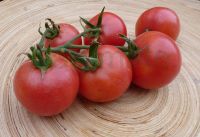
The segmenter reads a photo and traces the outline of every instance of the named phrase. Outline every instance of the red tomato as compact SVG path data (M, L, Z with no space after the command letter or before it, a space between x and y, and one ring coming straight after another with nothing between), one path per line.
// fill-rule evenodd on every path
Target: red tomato
M159 88L166 85L172 81L176 76L179 73L181 65L181 56L178 48L174 40L172 39L168 36L163 33L154 31L149 31L151 32L146 32L138 36L135 41L136 45L141 49L141 51L138 56L134 59L132 60L133 72L133 83L134 83L139 86L146 89L152 89Z
M52 47L56 47L64 45L64 44L73 38L77 35L79 34L78 30L73 26L69 24L64 23L60 23L62 24L59 24L60 30L59 35L52 39L45 39L45 46L48 47L48 46ZM73 42L73 44L77 45L81 45L82 43L82 42L81 38L78 39ZM64 55L65 57L69 57L68 56L67 52L66 54L61 54ZM80 50L78 49L73 49L73 50L78 52Z
M125 43L125 41L119 37L119 34L122 34L127 35L127 32L126 27L124 22L120 17L113 13L108 12L104 12L103 15L101 29L101 33L99 39L100 44L105 45L105 44L119 46L123 46ZM89 21L89 22L94 25L97 25L97 21L98 21L99 14L95 16ZM85 38L85 44L89 46L92 40L91 38Z
M61 56L56 54L51 55L53 62L52 66L48 69L42 79L40 70L38 69L33 65L31 61L28 61L21 65L17 71L14 78L14 89L17 99L30 111L38 115L43 116L49 116L57 114L63 111L70 106L75 99L78 90L79 84L79 79L78 74L73 66L68 60Z
M176 40L179 34L180 30L180 24L179 19L175 12L168 8L162 7L155 7L146 11L141 15L137 21L135 28L136 28L135 32L136 36L137 36L146 31L146 30L153 31L159 31L164 33L168 35L175 40Z
M118 98L126 91L130 84L132 80L132 70L131 65L129 60L123 52L113 46L109 45L103 45L99 47L98 52L99 59L101 63L101 65L96 71L92 72L87 72L81 71L79 72L80 84L79 91L80 89L80 94L89 100L96 102L105 102L114 100Z

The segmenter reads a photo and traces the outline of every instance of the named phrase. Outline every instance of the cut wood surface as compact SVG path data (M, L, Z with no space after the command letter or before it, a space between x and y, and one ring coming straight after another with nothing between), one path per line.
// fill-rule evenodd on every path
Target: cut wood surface
M196 0L4 0L0 2L0 137L82 137L200 137L200 1ZM36 43L40 37L37 31L40 23L44 23L44 19L48 17L58 22L67 22L72 24L82 31L79 21L79 16L89 18L96 14L101 10L103 6L106 6L106 11L110 11L115 13L122 17L127 26L129 38L134 38L135 23L140 14L147 9L156 6L164 6L175 10L180 18L181 24L181 32L178 38L177 42L181 51L183 62L180 73L174 81L167 86L157 90L147 91L138 88L132 87L119 99L113 102L100 104L90 102L80 97L78 97L71 107L59 115L52 117L39 117L27 111L17 100L14 94L12 82L14 74L21 63L27 59L24 55L19 56L19 54L29 51L29 47Z

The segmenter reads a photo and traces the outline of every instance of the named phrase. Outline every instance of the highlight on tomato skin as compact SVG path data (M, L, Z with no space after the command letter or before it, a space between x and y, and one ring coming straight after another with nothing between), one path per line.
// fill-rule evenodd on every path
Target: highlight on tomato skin
M99 40L100 44L105 45L123 46L125 43L125 41L119 37L119 34L122 34L127 36L127 31L126 26L122 18L115 14L110 12L104 12L103 14L101 26L101 32L99 38ZM91 24L96 25L98 20L99 14L95 15L97 16L92 17L89 21ZM91 38L85 37L84 40L86 45L90 45L93 38ZM88 27L87 25L86 27Z
M143 12L138 19L135 25L135 35L137 36L147 31L159 31L166 34L172 38L172 39L176 40L180 32L180 22L179 18L175 12L171 9L164 7L155 7L150 9L149 9Z
M181 55L178 47L174 40L167 35L163 33L155 31L150 31L142 34L137 37L134 41L135 43L141 50L137 57L135 59L131 60L133 72L133 83L138 86L145 89L156 89L165 86L171 82L177 76L180 71L182 61L181 59Z
M79 84L79 79L78 74L75 69L73 65L66 59L60 55L51 53L53 54L51 56L53 61L53 65L42 75L40 70L35 67L31 61L27 61L22 64L18 69L15 74L13 83L14 87L14 91L17 98L24 107L31 112L40 116L50 116L58 114L62 112L66 109L69 108L77 96Z

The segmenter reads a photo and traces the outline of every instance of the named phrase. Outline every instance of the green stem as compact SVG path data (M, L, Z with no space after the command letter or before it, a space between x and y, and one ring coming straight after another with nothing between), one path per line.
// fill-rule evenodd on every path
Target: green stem
M60 50L60 52L64 50L62 49L89 49L90 47L90 45L76 45L73 44L69 45L64 46L66 47L62 46L52 48L51 46L51 51L54 52L59 52ZM122 46L114 46L124 52L128 52L130 50L126 47ZM43 48L43 51L46 51L46 48Z
M77 35L73 38L70 40L65 44L62 46L64 47L72 43L79 38L87 33L91 32L100 31L100 28L96 28L94 29L90 28L81 33Z
M45 38L43 34L42 38L41 38L39 43L38 44L40 48L43 48L44 46L44 40Z
M76 45L72 44L73 42L79 38L87 33L91 32L100 31L100 29L98 28L92 29L90 28L81 33L77 35L73 38L67 42L63 45L58 47L52 48L51 47L51 51L57 50L58 51L60 50L58 49L68 48L73 49L73 48L77 49L75 48L82 49L89 49L90 46L88 45ZM43 50L45 50L44 48Z
M72 45L67 45L66 48L75 49L89 49L91 47L88 45L78 45L70 44Z
M73 38L67 42L63 45L58 47L52 48L51 49L52 52L57 52L62 51L63 53L63 49L65 48L68 49L66 48L74 49L78 49L76 48L81 49L88 49L91 47L88 45L76 45L72 44L73 42L79 38L87 33L91 32L100 31L100 30L99 28L95 28L95 29L90 28L81 33L77 35ZM43 47L41 46L42 44L43 42L44 44L44 37L42 37L39 43L40 47ZM45 51L46 51L46 47L45 49L44 46L42 50Z
M58 47L59 48L53 48L49 49L52 51L50 52L59 53L72 53L77 55L78 56L83 56L83 55L79 53L72 50L66 48L62 48Z
M70 56L70 60L73 65L79 69L83 70L84 71L93 71L95 70L100 66L98 58L90 57L85 56L72 50L65 48L58 48L56 49L54 48L50 51L60 53L68 53ZM79 65L82 64L81 66Z
M50 48L52 52L57 52L62 51L63 54L63 50L66 49L89 49L90 47L91 46L83 45L76 45L70 44L72 45L66 45L65 47L63 46L55 47L51 48L53 47ZM46 48L43 48L43 51L46 51Z

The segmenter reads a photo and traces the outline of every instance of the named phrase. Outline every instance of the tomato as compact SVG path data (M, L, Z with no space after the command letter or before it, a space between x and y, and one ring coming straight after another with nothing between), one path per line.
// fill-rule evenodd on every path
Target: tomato
M53 47L58 47L63 45L67 42L73 38L77 35L79 34L78 30L73 26L69 24L64 23L60 23L62 24L59 24L60 29L59 33L55 38L51 39L45 39L45 46L48 47L48 46ZM76 45L81 45L82 43L81 37L79 38L72 43ZM66 54L60 54L66 57L68 57L68 56L67 52ZM78 52L80 50L78 49L73 49L73 50Z
M168 35L175 40L176 40L179 34L180 30L180 22L178 17L175 12L168 8L162 7L155 7L145 11L139 18L137 21L135 28L136 28L135 31L136 36L140 35L140 34L145 32L146 30L153 31L159 31L164 33Z
M100 44L105 45L105 44L119 46L123 46L125 43L125 41L119 37L119 33L120 34L128 35L127 34L126 26L124 22L120 17L113 13L109 12L104 12L103 15L101 27L101 32L99 38L99 40ZM98 21L99 14L95 16L94 16L89 22L94 25L97 25L97 21ZM92 40L92 38L87 38L87 36L84 40L86 45L90 45Z
M47 70L43 77L41 75L41 71L34 66L31 61L27 61L20 66L15 75L14 80L14 88L15 94L17 98L29 111L41 116L49 116L57 114L63 111L70 106L75 99L76 96L78 91L79 83L79 79L78 74L73 66L68 60L61 56L56 54L51 55L53 63L51 67Z
M154 89L159 88L166 85L172 81L176 76L179 72L181 67L181 57L180 52L174 40L170 38L170 37L163 33L154 31L149 31L151 32L146 32L140 35L136 38L135 43L141 50L136 58L131 61L133 70L133 83L143 88L148 89Z
M129 60L124 53L115 47L111 45L103 45L99 47L98 52L99 59L101 63L101 66L95 71L86 72L82 71L79 72L80 84L79 91L80 89L80 94L89 100L96 102L105 102L114 100L118 98L126 91L130 84L132 80L132 70L131 65Z

